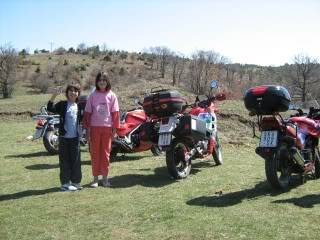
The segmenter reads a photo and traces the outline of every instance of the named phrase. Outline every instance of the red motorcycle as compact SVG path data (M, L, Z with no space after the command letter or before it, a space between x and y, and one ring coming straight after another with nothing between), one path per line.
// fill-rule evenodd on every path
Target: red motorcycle
M219 143L217 131L217 119L215 113L217 109L215 105L215 100L224 100L226 95L220 94L214 97L202 96L198 96L195 103L191 105L183 105L184 101L176 90L165 90L157 93L145 100L144 107L150 115L155 114L160 120L158 145L166 152L166 163L169 174L174 178L185 178L190 174L191 168L191 160L199 157L203 158L211 154L217 166L223 163L221 151L221 147ZM213 88L217 87L216 81L212 81ZM185 111L188 107L192 107L189 112Z
M311 175L315 178L320 178L320 157L319 148L320 126L320 109L311 107L306 115L301 109L296 109L298 113L285 120L279 113L288 110L291 102L291 98L289 92L284 87L272 85L264 85L251 88L247 90L244 96L244 101L246 108L250 111L250 115L258 115L258 124L261 134L259 146L256 149L256 153L265 159L265 171L268 182L274 189L284 189L288 187L292 174L298 174L303 183L307 175Z
M118 153L132 153L145 151L150 150L156 156L163 154L161 150L157 145L157 133L155 129L155 120L148 117L142 107L138 105L140 103L136 102L136 108L128 111L121 114L120 121L120 129L117 130L117 134L112 143L111 158L113 161Z

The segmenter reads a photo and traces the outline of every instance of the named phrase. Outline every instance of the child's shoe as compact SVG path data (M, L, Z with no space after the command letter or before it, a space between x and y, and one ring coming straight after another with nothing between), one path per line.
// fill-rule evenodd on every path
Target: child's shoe
M98 176L94 176L94 178L92 182L90 183L90 187L95 188L99 187L98 186Z

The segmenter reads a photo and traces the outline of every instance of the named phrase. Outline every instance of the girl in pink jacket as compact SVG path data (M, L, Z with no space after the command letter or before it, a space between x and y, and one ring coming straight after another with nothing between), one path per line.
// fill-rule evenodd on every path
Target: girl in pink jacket
M90 186L95 188L98 187L98 176L103 175L102 184L105 187L109 187L110 183L107 177L109 172L110 154L113 135L116 128L119 128L120 121L119 120L119 107L117 97L111 90L111 85L109 77L107 73L101 72L96 77L96 89L89 97L86 104L83 121L84 128L87 129L87 134L89 137L91 158L92 160L92 168L93 180Z

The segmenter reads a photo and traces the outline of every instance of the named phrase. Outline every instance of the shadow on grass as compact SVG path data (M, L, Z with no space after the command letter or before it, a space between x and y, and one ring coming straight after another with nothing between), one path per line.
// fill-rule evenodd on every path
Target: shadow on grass
M21 154L7 155L3 158L26 158L41 157L53 156L54 155L47 153L49 152L44 151L42 152L38 152L23 154Z
M52 169L59 168L59 164L58 163L54 164L49 164L43 163L45 164L37 164L26 166L25 168L29 170L47 170ZM90 160L88 161L81 161L81 165L91 165L91 161Z
M11 194L1 195L0 197L0 201L14 200L26 197L42 195L49 193L58 192L60 191L60 188L55 187L53 188L38 190L28 190Z
M116 176L109 179L112 185L112 188L128 188L133 187L138 185L146 187L151 187L156 188L165 186L171 184L175 182L175 180L171 179L170 178L168 174L167 169L166 167L162 167L154 169L154 174L145 175L139 174L128 174L120 176Z
M218 192L214 194L216 195L210 196L203 196L192 199L186 202L189 205L203 206L212 207L226 207L235 205L240 203L244 200L248 200L257 198L263 196L276 196L284 192L282 191L278 191L272 190L268 183L264 181L257 184L252 188L246 189L240 191L223 194L223 192ZM293 185L288 191L293 187Z
M277 200L272 202L273 203L291 203L297 206L305 208L313 208L315 204L320 204L320 194L310 194L302 197L294 198L293 198L281 200Z

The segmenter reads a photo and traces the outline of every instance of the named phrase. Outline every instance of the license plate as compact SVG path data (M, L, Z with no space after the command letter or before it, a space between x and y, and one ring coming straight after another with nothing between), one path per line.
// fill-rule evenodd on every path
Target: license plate
M171 133L164 133L159 135L158 145L161 146L166 146L170 145L172 136L171 137Z
M36 131L33 136L33 140L35 140L41 137L42 135L43 128L39 129L36 129Z
M276 147L277 145L278 135L278 131L262 131L261 135L260 142L259 146L262 147Z

